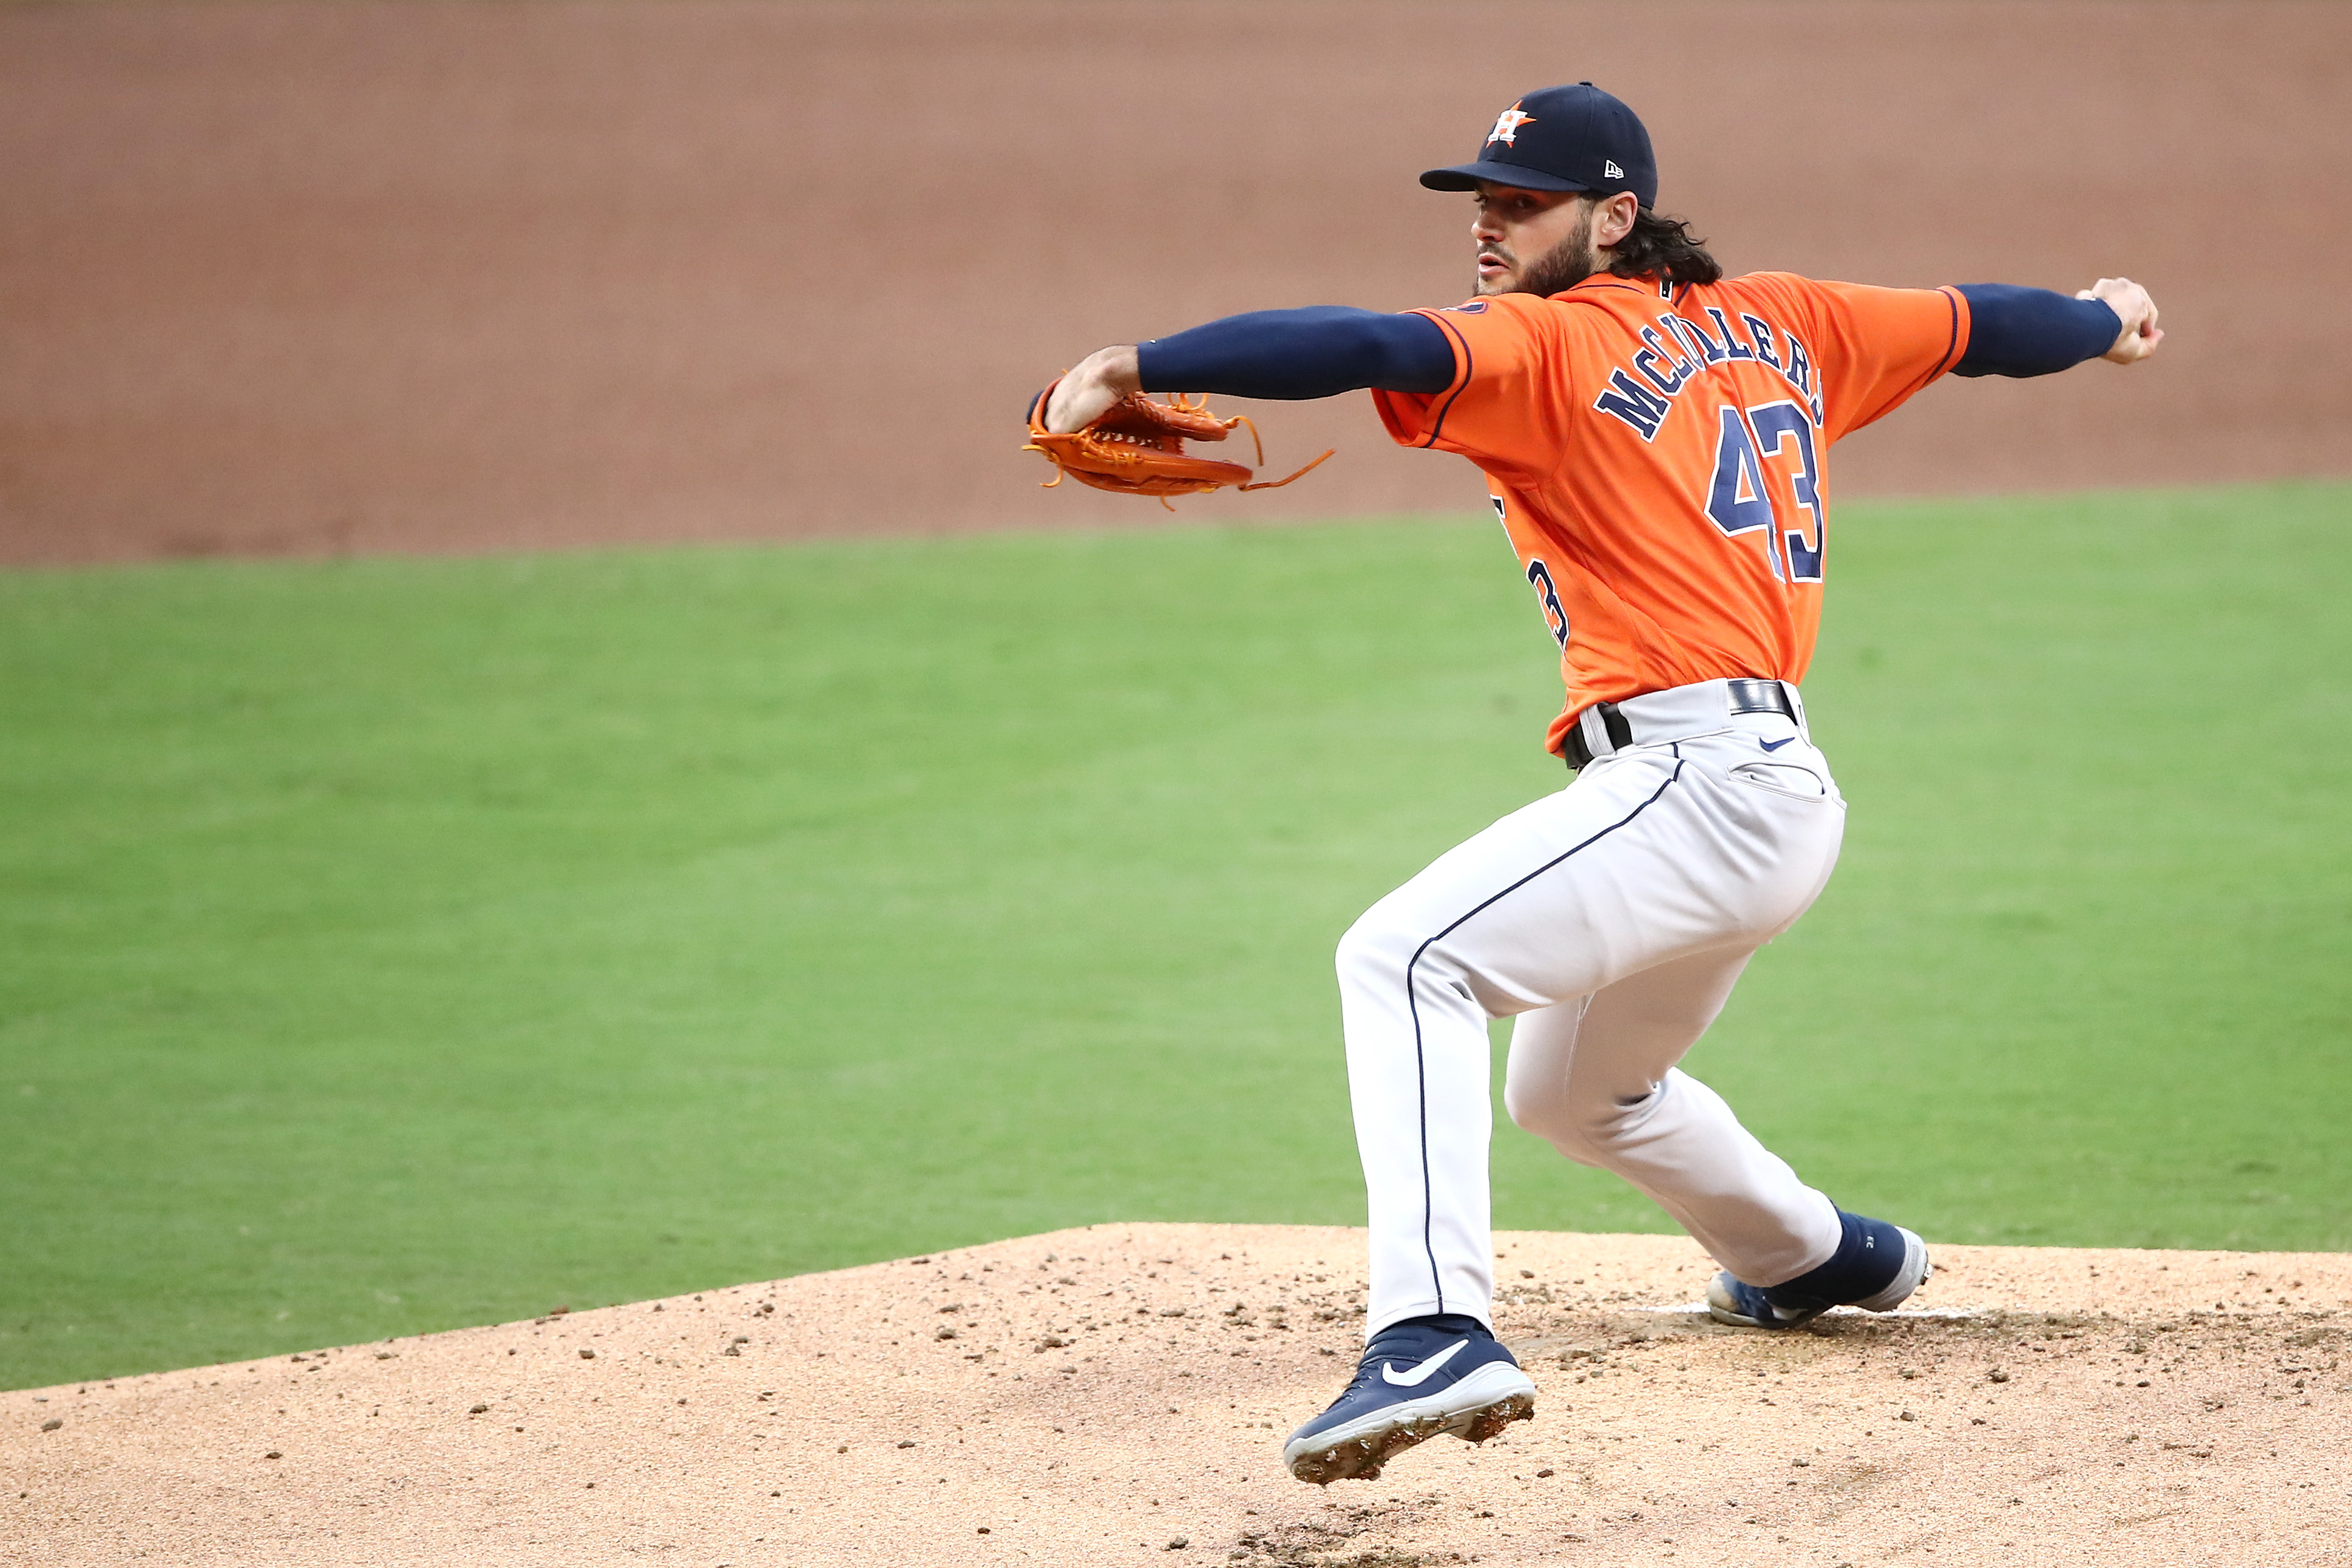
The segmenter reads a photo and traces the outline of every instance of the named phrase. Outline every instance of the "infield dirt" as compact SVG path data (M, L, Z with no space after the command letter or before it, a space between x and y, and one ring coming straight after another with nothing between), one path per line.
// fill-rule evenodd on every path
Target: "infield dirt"
M2352 6L2326 4L1666 3L1642 5L1007 0L968 3L268 3L6 5L0 26L0 562L488 548L1159 522L1156 506L1037 483L1049 470L1017 449L1027 396L1087 350L1248 309L1330 302L1391 309L1453 303L1469 290L1467 203L1419 189L1417 172L1468 156L1498 109L1537 85L1589 78L1621 91L1654 128L1668 210L1692 216L1727 266L1912 286L1997 279L2072 289L2120 272L2151 286L2171 337L2156 362L2023 382L1952 381L1839 449L1835 493L1935 495L2352 474ZM1339 455L1287 490L1184 502L1187 518L1251 520L1484 510L1483 486L1465 462L1392 448L1363 397L1256 408L1273 465Z
M771 1283L255 1363L0 1395L0 1458L16 1496L0 1502L0 1558L16 1563L563 1564L645 1560L702 1565L1230 1563L1381 1568L1451 1564L2320 1563L2352 1562L2352 1471L2342 1437L2352 1389L2352 1257L1937 1247L1938 1271L1910 1309L1878 1319L1843 1312L1787 1334L1720 1329L1694 1308L1712 1267L1686 1239L1516 1232L1497 1237L1497 1327L1538 1383L1537 1416L1478 1449L1444 1437L1399 1457L1378 1480L1308 1489L1281 1470L1280 1441L1338 1392L1360 1347L1362 1233L1343 1228L1110 1224Z

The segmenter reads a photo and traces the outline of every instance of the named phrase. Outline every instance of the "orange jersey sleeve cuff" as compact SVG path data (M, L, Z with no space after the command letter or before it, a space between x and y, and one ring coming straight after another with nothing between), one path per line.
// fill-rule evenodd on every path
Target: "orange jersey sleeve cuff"
M1971 319L1969 301L1957 286L1939 286L1937 291L1949 299L1954 313L1950 346L1945 358L1929 378L1931 382L1949 372L1965 356L1969 344Z
M1454 358L1454 375L1445 390L1429 394L1374 389L1371 395L1386 430L1397 444L1411 447L1430 447L1441 437L1446 413L1469 382L1474 359L1469 344L1457 325L1445 319L1444 312L1433 309L1411 311L1433 321L1444 331Z

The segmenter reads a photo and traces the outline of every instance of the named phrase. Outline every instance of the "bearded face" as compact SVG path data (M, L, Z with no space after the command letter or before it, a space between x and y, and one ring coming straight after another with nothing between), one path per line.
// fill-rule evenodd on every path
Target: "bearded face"
M1478 199L1478 218L1472 232L1478 251L1475 292L1486 297L1523 291L1547 296L1564 291L1599 269L1592 243L1594 200L1582 194L1538 193L1498 187L1483 187Z
M1522 267L1515 291L1547 297L1561 293L1576 286L1597 270L1597 261L1591 246L1593 203L1586 199L1578 203L1581 209L1571 233L1548 251Z

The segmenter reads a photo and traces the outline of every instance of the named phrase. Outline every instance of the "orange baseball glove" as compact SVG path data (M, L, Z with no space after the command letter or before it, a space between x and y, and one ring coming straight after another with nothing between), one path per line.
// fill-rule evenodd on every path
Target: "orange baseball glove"
M1157 498L1168 508L1170 496L1213 491L1230 485L1248 492L1290 484L1334 454L1329 450L1290 476L1277 481L1254 481L1253 469L1237 464L1186 455L1183 441L1224 441L1235 426L1248 426L1261 466L1264 450L1254 423L1244 415L1221 420L1207 411L1204 399L1175 394L1166 402L1131 392L1079 432L1065 434L1050 434L1042 420L1055 386L1049 385L1034 402L1029 417L1029 443L1021 450L1041 452L1058 471L1040 487L1054 487L1066 476L1100 489Z

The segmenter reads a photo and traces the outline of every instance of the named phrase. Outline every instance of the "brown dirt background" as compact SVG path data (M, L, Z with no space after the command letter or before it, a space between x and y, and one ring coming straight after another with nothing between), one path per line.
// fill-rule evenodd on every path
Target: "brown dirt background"
M1684 1238L1502 1233L1497 1325L1539 1385L1537 1416L1480 1449L1443 1437L1398 1458L1379 1480L1308 1489L1280 1470L1279 1441L1338 1392L1360 1347L1363 1233L1323 1228L1108 1225L687 1297L252 1363L0 1395L0 1559L22 1564L569 1564L646 1560L691 1565L1246 1563L1391 1568L1435 1563L1724 1564L2318 1564L2352 1563L2352 1467L2343 1437L2352 1391L2352 1256L1947 1247L1916 1308L1877 1319L1847 1312L1784 1335L1717 1328L1694 1308L1713 1266Z
M1622 92L1654 128L1669 209L1693 215L1735 271L1770 267L1906 285L1999 278L2072 288L2120 271L2152 286L2172 335L2159 361L2127 375L2098 369L2038 384L1950 383L1843 453L1843 493L1951 493L2351 473L2352 6L2332 4L1260 4L1064 0L967 3L512 3L7 5L0 29L0 562L43 563L193 554L428 550L1154 521L1158 509L1090 493L1035 491L1041 460L1013 452L1027 393L1084 351L1245 308L1331 301L1395 308L1455 300L1469 287L1463 203L1414 186L1419 169L1467 156L1498 106L1536 85L1589 77ZM1481 488L1466 465L1391 450L1361 397L1274 413L1270 461L1342 455L1291 491L1187 503L1202 520L1471 510Z

